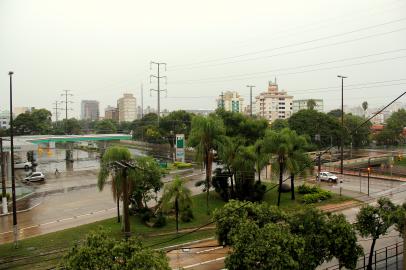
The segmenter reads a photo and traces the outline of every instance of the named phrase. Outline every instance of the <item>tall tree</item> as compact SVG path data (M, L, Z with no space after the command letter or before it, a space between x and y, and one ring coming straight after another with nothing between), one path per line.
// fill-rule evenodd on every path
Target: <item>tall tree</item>
M16 134L21 135L33 135L46 134L50 134L52 129L51 112L45 109L35 109L35 110L18 115L14 120L14 126Z
M96 122L95 127L96 133L103 134L103 133L106 134L113 133L117 132L117 128L116 123L109 119L103 119L105 120L98 121Z
M394 216L396 212L396 207L389 199L385 198L380 198L378 201L376 206L369 205L363 206L359 212L356 217L357 222L355 224L356 229L357 229L362 237L371 237L372 239L370 250L368 263L367 270L372 270L372 259L376 242L379 237L387 233L389 228L396 222Z
M130 191L131 197L134 203L135 203L134 207L139 209L147 207L148 202L153 199L157 200L157 192L163 187L163 183L161 179L162 175L161 169L155 159L151 157L135 157L136 168L129 173L131 179L130 186Z
M309 99L307 102L307 109L311 110L315 110L314 109L317 105L316 101L313 99Z
M191 132L189 139L189 146L194 147L196 152L196 156L197 160L203 162L206 170L206 199L207 211L209 214L209 191L211 183L212 169L212 164L214 156L214 152L218 147L222 138L225 133L224 125L221 119L214 115L211 115L207 117L200 116L196 116L192 119Z
M175 210L176 224L176 231L179 232L179 213L192 206L191 193L190 189L186 187L183 180L176 176L174 180L169 184L164 187L164 191L162 197L162 209L166 212L173 209Z
M309 156L305 151L308 146L307 137L298 135L295 131L291 131L289 136L290 136L292 143L292 147L290 152L288 153L290 161L287 168L290 174L291 186L291 199L295 201L295 176L299 175L305 177L309 174L307 173L312 173L314 166L313 162Z
M381 144L400 144L405 142L405 138L402 134L404 127L406 127L406 110L402 109L396 112L392 113L392 115L387 119L386 124L382 132L378 134L377 139Z
M316 135L320 135L320 141L317 141L317 146L324 147L329 146L333 141L333 144L338 142L338 138L340 137L341 133L341 127L338 119L330 115L314 110L300 110L300 111L292 115L288 120L290 128L295 131L300 135L305 135L309 136L310 140L309 142L314 141L312 142L316 143Z
M369 102L365 101L362 103L362 107L364 111L364 118L366 118L366 115L368 107L368 103Z
M255 168L257 172L258 176L258 182L261 182L261 172L265 166L269 164L271 156L270 154L265 152L263 139L259 139L253 146L252 152L254 153L255 161Z
M98 187L100 191L102 191L109 177L113 179L112 186L113 197L116 197L117 201L122 195L123 201L124 230L125 237L128 237L130 233L129 208L129 182L128 169L116 168L112 166L116 162L132 162L132 156L128 149L121 147L114 146L107 149L102 158L100 169L98 176Z
M278 201L277 205L280 206L281 190L283 182L283 176L286 171L292 170L295 165L292 159L291 153L292 153L294 148L294 144L292 135L292 131L288 129L284 129L279 132L272 131L272 130L267 133L264 139L264 144L265 152L271 154L275 157L272 163L272 168L274 172L279 174Z

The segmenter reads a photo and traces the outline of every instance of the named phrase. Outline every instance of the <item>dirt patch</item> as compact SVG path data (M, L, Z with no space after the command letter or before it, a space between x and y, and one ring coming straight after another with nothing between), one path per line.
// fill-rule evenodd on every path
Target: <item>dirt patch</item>
M348 201L340 203L328 204L322 206L316 207L319 209L326 212L333 212L350 208L354 207L360 204L360 202L359 201L351 200L349 201Z

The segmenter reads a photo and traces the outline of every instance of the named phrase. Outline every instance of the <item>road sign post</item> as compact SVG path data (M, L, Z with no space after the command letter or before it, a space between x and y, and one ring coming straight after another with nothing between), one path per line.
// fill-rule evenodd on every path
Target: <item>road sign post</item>
M185 162L185 138L184 134L176 134L176 141L175 145L176 149L176 160L179 161Z

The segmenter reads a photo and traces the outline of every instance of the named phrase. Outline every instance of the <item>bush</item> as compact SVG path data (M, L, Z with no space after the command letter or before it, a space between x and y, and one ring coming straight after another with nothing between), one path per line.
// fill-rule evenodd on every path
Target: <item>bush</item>
M188 163L176 161L172 164L178 169L181 169L192 168L192 164L190 163Z
M266 186L264 184L257 182L256 181L254 185L253 192L252 201L256 202L257 200L258 202L263 200L264 195L266 191Z
M318 192L323 191L317 186L312 186L304 184L298 187L298 193L301 194L309 194L320 193Z
M153 226L153 227L158 228L164 227L165 226L167 222L166 223L166 218L161 211L160 213L158 213L156 220Z
M319 189L319 192L315 193L309 193L304 195L302 201L303 199L303 203L308 204L314 203L325 200L331 198L332 195L330 191L323 190Z
M140 218L144 223L149 222L154 215L153 215L152 211L148 208L145 207L145 208L140 209L138 213L139 213Z
M186 208L183 212L182 210L181 217L181 221L184 222L189 222L193 220L194 216L191 208L190 207Z

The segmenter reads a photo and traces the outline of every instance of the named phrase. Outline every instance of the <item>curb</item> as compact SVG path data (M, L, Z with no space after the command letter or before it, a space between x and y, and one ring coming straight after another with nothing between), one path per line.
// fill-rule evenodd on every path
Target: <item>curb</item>
M183 246L186 246L199 243L210 240L214 240L216 238L212 237L209 237L211 238L208 238L192 241L180 244L169 246L161 248L155 249L158 250L162 250L168 252L172 250L176 249Z

